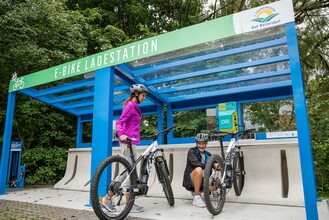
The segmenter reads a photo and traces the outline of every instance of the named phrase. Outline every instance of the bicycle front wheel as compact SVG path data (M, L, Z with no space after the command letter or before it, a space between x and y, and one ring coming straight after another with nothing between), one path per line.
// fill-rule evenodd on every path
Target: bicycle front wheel
M132 168L128 161L124 158L120 156L110 156L103 161L97 168L94 174L92 181L91 188L91 192L92 206L96 215L97 215L99 219L124 219L129 213L134 203L135 193L132 192L132 188L137 179L136 172L133 172L129 177L129 173L131 172Z
M163 157L160 156L156 158L156 165L157 173L159 181L161 184L166 197L169 205L172 206L174 206L174 202L175 203L172 189L169 177L169 174L166 163Z
M239 151L235 153L235 154L233 162L233 181L234 189L236 196L240 196L242 192L244 185L245 177L244 164L243 157L243 153L241 150L241 155Z
M224 177L224 162L222 158L217 154L213 154L209 159L204 170L203 188L204 194L205 203L207 208L210 213L214 215L218 215L221 211L223 209L226 197L226 187L221 185L221 181ZM218 165L216 169L215 165Z

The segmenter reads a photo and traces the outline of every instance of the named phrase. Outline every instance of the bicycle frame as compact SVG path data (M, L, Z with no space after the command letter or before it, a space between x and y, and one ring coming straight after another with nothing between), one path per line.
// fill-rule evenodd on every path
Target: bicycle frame
M148 183L149 174L154 163L157 176L169 205L172 206L175 204L174 197L169 176L170 176L163 149L159 147L157 140L160 133L167 133L175 127L171 127L150 136L153 141L139 157L135 161L135 157L131 143L132 139L127 138L127 147L131 154L131 162L129 159L119 155L112 155L103 160L97 168L93 177L91 189L92 204L95 214L101 219L123 219L128 215L133 206L136 196L142 196L147 194L149 188ZM140 168L140 176L137 172L137 164L142 161L143 161ZM159 150L161 153L157 154Z
M150 165L147 168L147 174L148 176L151 171L152 166L152 162L156 156L158 151L160 151L162 152L162 156L165 160L165 154L163 153L163 149L159 147L157 140L153 140L153 141L141 155L135 160L131 146L128 146L130 149L132 157L133 164L132 165L132 169L131 171L126 177L122 183L122 185L125 185L126 182L129 181L130 177L131 174L136 171L137 167L137 165L142 159L148 157L146 156L150 156L146 159L149 160L146 162ZM134 192L138 192L138 190L137 188L133 188ZM127 191L127 189L126 187L122 187L125 188L122 190ZM131 143L128 143L128 145L131 145ZM148 184L146 183L148 182L144 183L142 184ZM139 168L142 169L142 167Z
M235 138L233 133L232 135L229 142L228 146L225 152L224 154L224 152L222 138L220 138L220 143L221 147L222 157L225 163L224 166L224 172L223 174L224 178L222 178L221 183L222 186L224 186L228 176L231 178L232 172L233 171L231 171L230 175L226 175L228 174L228 165L230 165L232 170L232 166L233 167L232 163L233 163L232 159L234 155L234 150L236 147L235 142L236 144Z
M231 152L233 149L234 151L235 145L236 142L234 137L231 137L230 141L225 153L225 157L223 157L226 163L227 162L228 162L232 153Z
M236 196L240 196L242 192L244 184L244 179L245 173L244 169L243 154L236 138L240 134L246 134L250 131L254 131L256 129L250 129L238 132L228 132L214 131L220 135L214 135L219 139L221 152L218 154L213 154L209 159L206 165L204 172L204 178L203 182L205 203L207 208L209 212L215 215L219 214L223 208L225 203L226 195L230 190L233 186ZM224 152L223 139L224 135L230 135L230 139L226 150Z

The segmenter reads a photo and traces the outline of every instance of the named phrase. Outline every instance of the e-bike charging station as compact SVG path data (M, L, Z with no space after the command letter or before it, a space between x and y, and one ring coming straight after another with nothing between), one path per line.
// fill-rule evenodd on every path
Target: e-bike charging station
M11 144L10 150L8 167L7 176L7 189L20 189L24 187L25 171L25 166L21 165L22 149L22 142L14 141Z
M218 103L242 102L257 102L292 98L294 102L297 128L298 138L295 153L300 159L300 166L302 181L298 181L303 193L307 219L318 219L315 177L305 95L294 18L293 4L291 0L281 0L262 6L142 40L37 72L10 80L2 155L0 179L0 195L5 192L6 180L12 131L16 94L22 94L58 108L77 117L77 149L86 147L81 141L83 123L92 122L93 127L91 149L91 166L89 176L90 180L101 161L112 154L113 140L113 120L120 116L123 103L129 94L129 86L136 83L143 83L149 90L148 99L140 105L143 115L158 115L158 130L163 130L164 126L163 116L166 108L167 120L166 124L168 128L174 125L174 113L179 111L212 107L218 107ZM175 137L173 133L168 133L167 144L185 143L191 139ZM262 153L258 158L266 160L266 153ZM65 79L65 83L59 86L57 81ZM158 144L163 144L165 140L161 136ZM266 146L260 149L266 151ZM264 171L263 175L270 175ZM41 89L38 85L44 85Z
M226 103L219 103L217 109L218 109L217 114L217 120L218 130L228 132L236 132L239 130L237 104L236 102L230 102Z

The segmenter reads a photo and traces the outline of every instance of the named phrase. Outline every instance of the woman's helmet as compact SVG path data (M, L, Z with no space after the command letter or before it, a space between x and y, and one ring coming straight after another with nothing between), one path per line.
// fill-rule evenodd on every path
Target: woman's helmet
M142 84L134 84L130 86L130 91L133 95L135 92L142 93L148 93L148 89Z
M202 133L198 133L195 137L196 142L208 142L209 139L208 134Z

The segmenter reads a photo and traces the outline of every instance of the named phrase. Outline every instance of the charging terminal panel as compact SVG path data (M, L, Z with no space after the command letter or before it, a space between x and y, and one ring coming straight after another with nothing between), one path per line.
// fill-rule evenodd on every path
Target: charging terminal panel
M218 109L217 114L217 122L218 130L222 131L231 132L237 132L238 130L238 119L237 106L236 102L229 102L225 103L219 103L217 109Z
M24 186L25 171L25 167L20 164L21 163L22 149L22 142L18 142L15 141L11 142L11 147L10 151L8 168L7 173L7 188L23 188Z

